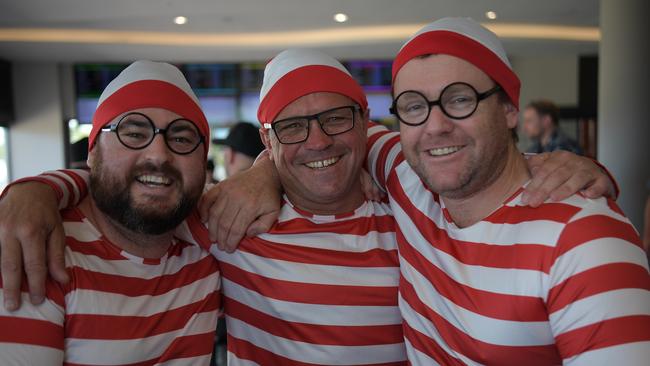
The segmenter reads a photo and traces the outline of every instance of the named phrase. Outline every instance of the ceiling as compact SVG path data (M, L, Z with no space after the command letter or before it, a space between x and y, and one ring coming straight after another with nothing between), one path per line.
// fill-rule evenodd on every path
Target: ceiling
M392 58L403 42L422 25L443 16L469 16L487 25L503 38L507 51L512 54L527 53L597 53L598 46L599 1L593 0L373 0L239 0L235 1L213 0L0 0L0 58L17 61L57 61L61 62L100 61L125 62L142 58L180 62L266 60L284 48L302 46L319 48L337 58ZM576 30L587 35L579 40L558 39ZM346 13L350 20L343 24L334 22L333 15L340 12ZM529 25L545 25L536 35L526 35ZM187 17L188 23L176 26L172 20L179 15ZM484 14L490 10L495 11L499 17L491 22ZM570 26L575 28L552 29L547 26Z

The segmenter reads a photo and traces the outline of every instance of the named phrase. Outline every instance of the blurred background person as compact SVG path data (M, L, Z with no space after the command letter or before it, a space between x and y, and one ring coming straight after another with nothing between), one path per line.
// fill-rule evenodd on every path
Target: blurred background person
M239 122L230 129L228 136L224 139L213 139L212 142L217 145L223 145L224 149L224 164L227 177L251 167L255 159L264 148L260 138L258 128L251 124L246 122Z
M532 141L532 145L526 151L530 153L536 153L549 152L557 150L564 150L573 152L582 155L582 150L576 141L565 135L559 128L559 108L550 100L541 99L532 101L527 105L523 113L523 124L522 129L524 134Z

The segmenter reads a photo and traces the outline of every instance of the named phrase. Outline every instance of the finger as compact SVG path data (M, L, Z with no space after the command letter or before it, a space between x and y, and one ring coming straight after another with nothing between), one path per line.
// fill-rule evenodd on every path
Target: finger
M249 226L245 236L253 237L263 233L268 232L275 222L276 222L279 215L279 211L275 211L260 216Z
M209 237L212 242L215 242L217 239L217 235L219 231L219 226L222 219L221 217L224 213L226 205L229 199L227 196L223 197L212 204L208 211L207 224L208 222Z
M212 206L216 201L219 194L219 185L216 185L203 194L200 200L198 207L199 212L202 222L207 222L209 217L209 211Z
M224 242L223 241L224 250L228 252L233 252L243 237L245 233L248 226L248 222L253 220L247 220L247 224L244 228L241 223L243 221L242 216L243 210L239 210L236 216L233 217L233 221L231 226L226 238Z
M572 174L569 168L565 166L561 166L553 171L553 174L547 175L545 179L540 183L538 187L533 190L529 190L530 196L529 205L536 208L549 198L551 197L551 193L566 183L571 178Z
M575 193L579 191L584 187L591 181L593 181L593 176L586 171L580 170L573 174L565 181L557 187L551 191L550 196L551 200L556 201L560 201L569 197Z
M32 304L39 304L44 300L45 294L45 282L47 273L46 260L46 244L47 239L44 231L38 231L22 237L25 239L21 239L22 251L24 263L24 268L27 280L30 297Z
M4 238L0 243L0 269L2 277L3 288L4 306L6 310L11 311L17 310L20 305L20 287L22 278L22 254L20 244L15 238Z
M53 279L63 284L67 284L69 281L69 277L65 265L65 235L63 227L60 223L53 230L50 234L49 240L47 248L48 266L49 272Z
M608 193L608 197L612 197L614 189L609 179L601 180L603 179L596 179L582 193L588 198L597 198L602 197L606 193Z

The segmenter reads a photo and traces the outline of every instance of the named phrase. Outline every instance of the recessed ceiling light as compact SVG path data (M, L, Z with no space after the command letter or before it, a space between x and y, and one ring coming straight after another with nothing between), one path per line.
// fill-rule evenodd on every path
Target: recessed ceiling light
M348 20L348 16L346 14L342 13L338 13L334 15L334 20L337 22L342 23L347 21Z
M178 25L182 25L186 23L187 23L187 18L183 16L178 16L174 18L174 23Z
M493 20L497 18L497 16L496 12L492 11L487 11L485 14L485 15L488 19Z

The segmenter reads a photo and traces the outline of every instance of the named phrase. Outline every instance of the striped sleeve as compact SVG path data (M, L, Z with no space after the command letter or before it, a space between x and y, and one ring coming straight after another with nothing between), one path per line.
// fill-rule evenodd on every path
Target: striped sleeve
M47 185L53 189L59 202L59 209L70 208L79 204L83 198L87 197L88 191L89 174L87 170L76 169L47 171L37 176L22 178L12 183L6 187L1 196L4 196L10 187L16 184L28 182L39 182Z
M49 279L46 287L47 297L44 303L36 306L31 304L28 293L24 287L21 297L22 305L20 309L14 312L7 312L4 307L0 307L0 365L62 365L64 355L64 310L63 305L64 299L63 290ZM0 303L4 302L2 290L0 291Z
M609 211L597 210L590 212L590 205L586 206L574 216L561 233L556 249L555 260L550 271L550 282L547 300L549 319L559 352L565 364L576 365L611 364L646 365L650 356L650 277L647 260L640 245L640 239L637 232L612 201L608 201Z
M367 153L367 169L370 174L378 185L385 191L387 178L388 174L400 163L404 160L402 154L399 133L389 131L386 127L370 121L368 132Z

